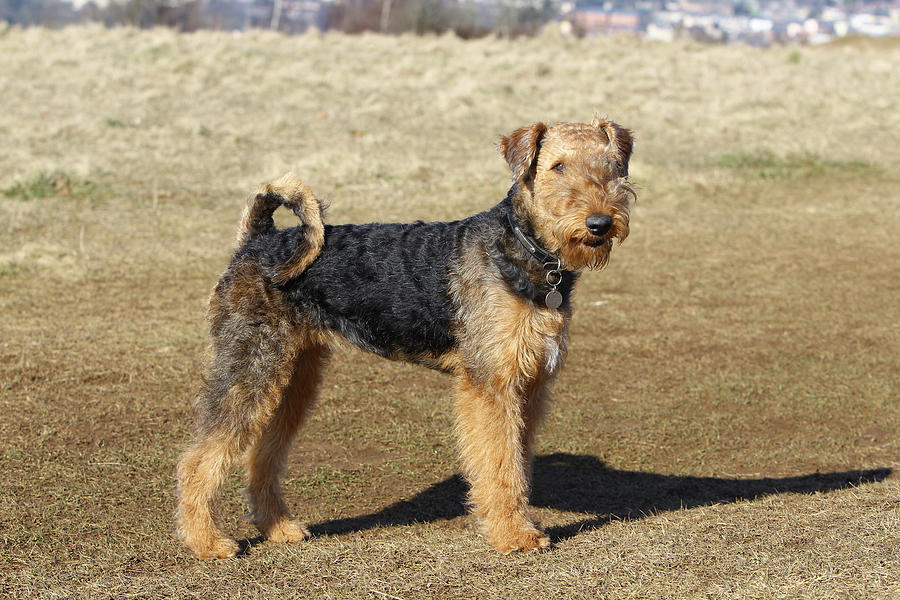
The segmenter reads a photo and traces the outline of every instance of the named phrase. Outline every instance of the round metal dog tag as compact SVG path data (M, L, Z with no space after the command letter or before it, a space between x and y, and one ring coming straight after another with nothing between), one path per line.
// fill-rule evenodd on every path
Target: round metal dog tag
M545 300L545 304L548 308L552 309L556 309L560 307L562 303L563 299L562 294L558 291L554 289L547 293Z

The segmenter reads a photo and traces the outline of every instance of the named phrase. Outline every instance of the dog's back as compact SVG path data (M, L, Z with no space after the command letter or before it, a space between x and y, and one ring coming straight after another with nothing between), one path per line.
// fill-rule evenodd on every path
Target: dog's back
M336 331L353 343L383 356L440 355L455 344L450 328L453 317L452 303L448 293L450 270L456 261L457 246L455 239L466 226L458 221L450 223L377 224L326 226L323 251L305 271L286 285L286 295L290 302L322 327Z

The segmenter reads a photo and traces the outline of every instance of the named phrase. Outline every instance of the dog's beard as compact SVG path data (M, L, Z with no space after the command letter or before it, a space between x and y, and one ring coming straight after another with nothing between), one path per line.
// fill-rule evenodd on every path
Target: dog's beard
M625 178L608 180L600 191L592 190L585 193L585 197L576 209L558 215L552 202L538 203L530 207L530 221L547 250L559 256L566 269L575 270L587 269L601 270L608 264L611 251L616 241L621 244L629 234L630 208L637 195ZM600 236L592 234L587 227L587 218L598 214L609 215L612 221L609 231ZM533 195L529 200L535 201Z

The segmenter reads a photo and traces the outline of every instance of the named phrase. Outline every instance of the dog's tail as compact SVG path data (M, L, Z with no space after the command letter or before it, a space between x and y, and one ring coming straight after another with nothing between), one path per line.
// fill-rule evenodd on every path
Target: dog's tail
M280 206L288 208L298 217L301 223L300 231L302 235L290 257L279 265L273 277L276 283L282 283L302 273L315 259L320 253L324 243L323 205L300 179L289 173L274 182L262 185L257 192L249 197L243 213L237 235L237 244L242 247L252 236L276 231L272 213Z

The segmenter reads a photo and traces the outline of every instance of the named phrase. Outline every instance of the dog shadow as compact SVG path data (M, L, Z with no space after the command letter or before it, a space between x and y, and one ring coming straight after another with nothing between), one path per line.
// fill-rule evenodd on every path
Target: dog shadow
M535 458L531 502L533 506L594 515L571 524L550 528L546 531L554 543L569 538L581 531L597 528L612 520L637 519L658 513L707 505L757 499L774 494L828 492L885 480L893 471L888 468L827 473L815 473L783 478L742 479L669 475L611 469L594 456L557 453ZM331 520L312 525L309 529L313 535L337 535L383 527L453 519L467 513L465 501L468 486L460 475L455 475L429 487L410 499L397 502L374 513L353 517Z

